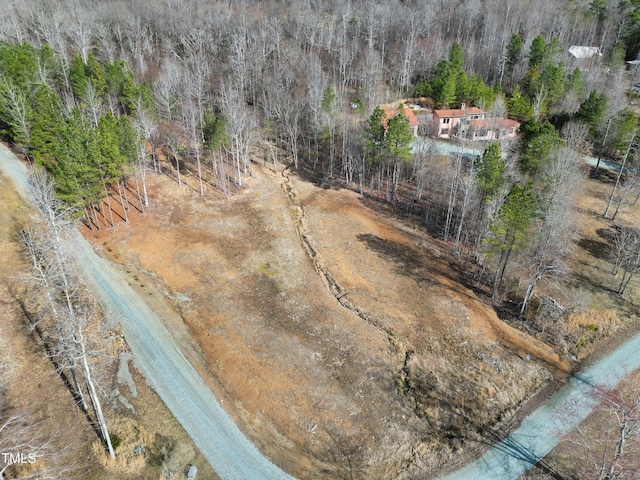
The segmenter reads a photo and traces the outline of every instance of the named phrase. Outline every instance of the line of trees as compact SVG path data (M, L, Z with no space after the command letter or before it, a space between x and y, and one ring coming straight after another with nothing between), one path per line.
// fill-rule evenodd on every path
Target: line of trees
M116 458L104 412L99 380L110 360L108 353L109 342L101 332L100 314L94 300L84 289L75 273L73 263L65 246L66 231L71 225L69 209L54 195L54 186L49 175L44 170L36 170L29 180L29 192L40 214L22 229L21 238L28 259L31 265L31 273L23 279L31 287L32 303L24 307L30 312L31 329L36 332L60 375L65 380L78 405L90 420L111 458Z
M635 24L626 20L636 11L632 4L618 10L612 2L570 11L552 0L539 7L549 14L539 18L524 3L467 2L455 11L449 6L418 6L396 1L383 6L322 4L316 8L306 4L285 7L275 2L249 6L241 2L224 5L204 2L179 8L155 2L139 2L117 10L104 6L74 5L72 16L55 1L37 9L30 5L9 4L1 27L5 38L15 44L27 42L53 50L66 90L62 96L65 107L83 102L95 125L100 108L140 114L138 105L154 103L155 113L146 116L157 124L149 131L162 136L168 150L180 150L198 165L198 191L203 192L202 165L211 163L216 187L228 187L225 175L229 161L235 168L234 184L239 185L252 150L263 134L275 134L297 165L299 153L317 151L321 134L330 122L331 152L340 154L347 170L358 156L349 148L358 142L363 123L349 117L351 103L361 101L368 114L388 97L384 85L408 94L426 88L440 106L463 101L489 106L501 89L512 95L513 86L521 83L532 105L519 105L525 118L534 107L543 108L577 82L563 82L564 65L572 62L565 48L571 44L601 46L617 72L620 67L620 45L632 56L638 47L633 40ZM217 114L223 115L230 128L228 134L230 159L214 156L211 162L204 162L192 141L187 153L185 138L202 132L206 104L213 104ZM330 85L336 90L338 107L333 115L319 115L322 93ZM587 88L602 90L607 81L603 74L589 79ZM130 72L151 87L137 89ZM48 74L53 69L43 64L39 74ZM176 171L182 166L177 156L173 159ZM25 125L18 114L14 123ZM451 43L447 60L441 60ZM518 95L512 105L517 113Z
M148 89L143 85L137 85L125 61L115 61L103 67L90 52L86 62L76 55L68 67L61 64L47 44L38 50L29 44L13 45L0 42L0 71L4 72L0 80L0 128L21 151L52 174L58 196L70 205L79 206L89 225L96 224L96 207L105 195L106 187L123 181L128 170L134 166L137 158L139 138L127 115L150 102Z

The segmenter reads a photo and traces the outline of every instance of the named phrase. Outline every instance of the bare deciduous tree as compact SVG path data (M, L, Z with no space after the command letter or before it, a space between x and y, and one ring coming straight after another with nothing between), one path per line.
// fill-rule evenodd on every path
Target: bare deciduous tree
M564 439L577 449L575 457L581 460L575 464L576 473L580 478L600 480L619 480L636 478L640 455L640 393L636 379L625 379L613 388L596 387L592 394L594 402L598 404L590 422L579 426Z
M88 341L89 324L94 316L93 309L88 306L86 296L79 294L79 281L74 274L73 263L65 248L65 232L68 227L67 212L53 194L53 186L51 180L45 172L38 170L29 179L30 194L39 210L44 224L39 227L24 228L22 239L32 264L33 277L46 297L47 308L38 314L35 325L40 331L49 347L49 352L61 368L71 373L74 380L73 393L80 401L84 411L89 412L88 403L91 404L100 433L100 437L111 457L115 457L96 384L95 376L89 359L97 353ZM54 328L46 328L50 318ZM96 328L95 321L91 327Z
M581 189L579 162L578 155L572 150L566 147L562 147L556 152L544 173L547 182L547 193L541 214L542 219L530 249L525 255L527 268L527 286L520 313L524 313L532 297L536 287L539 283L548 279L557 279L567 268L564 262L571 250L576 229L571 212L576 199Z
M473 199L477 200L477 177L472 172L465 172L460 181L459 190L458 228L456 234L456 239L453 250L456 255L460 255L461 240L464 226L467 221L467 215L472 204L476 203ZM470 229L466 229L467 233Z
M640 268L640 231L635 228L624 226L618 226L613 237L613 252L614 266L612 274L616 276L621 268L623 270L622 279L616 291L621 294L624 293L631 279Z
M155 104L158 111L161 116L168 121L171 121L175 110L176 104L180 94L180 86L181 82L180 65L174 61L168 60L164 62L163 69L159 76L154 83L153 91Z
M565 142L566 147L584 154L588 153L592 149L592 144L588 141L589 133L589 125L584 122L571 120L561 127L560 136Z
M197 104L193 101L189 101L182 109L182 121L184 130L187 134L189 140L190 148L196 161L199 184L199 191L200 195L204 195L204 186L202 172L201 150L202 132L201 123Z
M633 155L638 152L640 142L637 139L637 128L633 134L629 142L620 167L619 168L617 176L604 213L603 216L607 218L611 206L617 189L620 184L622 177L623 173L625 173L627 160L628 160L630 155Z
M257 122L254 115L247 107L243 99L242 93L235 88L229 85L225 85L221 90L221 99L222 109L227 122L227 130L231 144L231 148L230 152L234 158L236 166L236 184L242 186L242 173L247 174L250 156L250 151L252 147L257 141Z
M304 99L302 95L301 87L298 83L295 70L291 67L278 72L276 77L266 86L264 107L267 117L271 119L280 127L281 133L288 145L288 149L292 157L295 168L298 168L299 158L298 143L300 128L300 119L302 118L304 105Z

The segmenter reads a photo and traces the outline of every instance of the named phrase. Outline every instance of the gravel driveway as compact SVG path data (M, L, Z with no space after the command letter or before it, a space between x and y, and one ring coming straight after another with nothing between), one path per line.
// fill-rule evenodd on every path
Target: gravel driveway
M78 231L72 230L69 236L69 251L73 252L85 282L97 298L110 321L119 322L133 354L136 366L190 436L218 474L223 479L260 479L271 480L292 478L266 459L244 435L221 407L198 373L186 359L161 321L140 296L130 288L124 275L109 262L98 256ZM27 197L27 169L7 148L0 144L0 170L14 182L18 191L23 197Z

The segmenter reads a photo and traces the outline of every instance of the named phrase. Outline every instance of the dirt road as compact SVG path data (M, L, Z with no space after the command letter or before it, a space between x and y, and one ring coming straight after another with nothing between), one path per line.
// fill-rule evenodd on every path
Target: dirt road
M69 249L73 253L82 272L83 278L98 299L110 321L119 322L133 354L136 366L184 428L221 478L226 479L287 479L292 478L266 459L242 433L221 407L192 365L188 362L161 321L140 296L130 288L122 272L96 254L79 232L74 230L68 235ZM27 192L26 169L8 149L0 144L0 168L5 175L12 179L19 193L24 196Z

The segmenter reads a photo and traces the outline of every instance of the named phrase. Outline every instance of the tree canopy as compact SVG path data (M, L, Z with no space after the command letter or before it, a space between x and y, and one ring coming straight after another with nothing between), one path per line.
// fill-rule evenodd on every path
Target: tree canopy
M542 122L538 119L534 117L521 125L520 130L522 143L521 144L519 167L523 173L533 175L537 173L549 160L553 149L562 144L557 131L551 123L547 121Z
M486 201L492 198L501 190L504 185L506 180L504 176L506 167L506 160L502 159L500 144L497 140L489 144L480 158L477 165L477 170L478 186L482 192L484 200Z
M119 113L134 112L137 104L151 104L144 86L137 84L125 61L118 61L103 65L89 52L86 63L79 54L75 54L68 69L68 78L73 94L73 104L65 106L59 92L64 91L65 79L56 75L63 69L48 46L38 50L27 44L11 45L2 42L0 46L0 127L14 144L21 145L26 153L53 175L57 194L66 201L75 205L86 206L96 202L104 195L104 185L123 178L126 165L135 162L137 153L137 137L128 117ZM113 100L117 116L100 108L97 102L109 103L109 95ZM93 108L94 117L88 114L88 108Z

